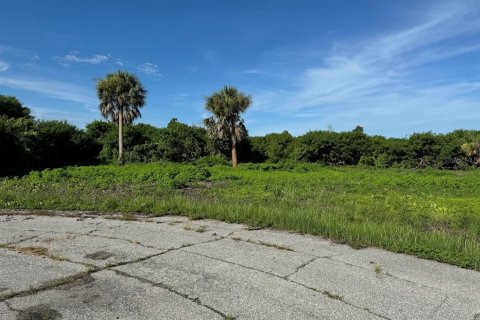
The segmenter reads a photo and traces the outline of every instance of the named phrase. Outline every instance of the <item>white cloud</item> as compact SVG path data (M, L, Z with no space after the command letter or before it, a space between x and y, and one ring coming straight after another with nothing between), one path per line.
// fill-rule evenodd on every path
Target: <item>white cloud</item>
M139 71L143 73L148 75L153 76L161 77L162 75L159 71L158 65L149 62L145 62L147 63L144 63L138 67Z
M97 104L97 101L93 95L94 89L86 89L69 83L43 78L29 78L0 76L0 86L29 91L39 93L45 96L57 99L82 103L86 105L93 105Z
M109 60L109 56L97 54L90 57L83 57L79 56L77 52L73 50L73 52L62 57L61 60L65 62L76 62L80 63L99 64L105 62Z
M480 116L480 101L475 101L466 95L476 92L480 93L480 83L468 80L456 81L443 77L434 76L428 81L428 75L418 73L417 68L432 63L480 50L480 45L473 44L470 38L480 31L480 5L469 6L462 2L435 7L435 14L426 13L424 21L400 31L369 39L353 45L342 45L340 50L336 47L332 55L324 58L321 64L304 69L301 73L293 77L293 84L288 89L259 91L255 95L253 112L278 112L304 118L315 124L316 128L322 128L328 123L333 123L337 128L342 121L350 126L354 123L377 128L388 128L392 122L403 121L404 128L422 121L453 119L457 115L457 110L466 110L463 106L476 107L471 115ZM318 119L322 119L322 124L318 123Z

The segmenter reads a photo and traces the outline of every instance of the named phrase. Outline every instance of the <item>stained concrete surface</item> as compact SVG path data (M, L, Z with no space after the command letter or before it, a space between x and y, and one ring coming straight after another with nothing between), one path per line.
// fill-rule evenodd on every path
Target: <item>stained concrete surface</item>
M358 250L317 237L273 230L251 230L244 225L208 220L191 221L183 217L140 218L136 221L123 221L100 216L73 213L65 216L42 216L15 214L0 214L0 319L30 320L45 319L429 319L480 320L480 273L440 263L372 248Z

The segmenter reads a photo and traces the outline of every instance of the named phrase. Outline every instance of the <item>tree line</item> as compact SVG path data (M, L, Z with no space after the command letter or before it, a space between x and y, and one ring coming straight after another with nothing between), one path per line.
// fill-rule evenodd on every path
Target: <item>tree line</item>
M0 175L22 174L31 170L72 165L86 165L103 163L148 162L165 160L179 162L201 162L212 164L231 162L234 167L239 162L312 162L327 165L355 165L382 168L396 167L407 168L421 168L462 169L478 167L480 163L480 130L456 130L448 134L416 133L406 138L390 138L366 135L359 125L351 131L339 132L328 130L311 131L295 138L287 131L252 137L248 133L241 115L251 104L252 98L232 87L225 87L206 98L205 108L212 115L204 121L204 126L191 126L172 119L164 129L145 124L133 124L145 102L147 92L135 76L125 72L110 73L96 84L100 112L108 121L92 121L82 131L66 121L34 119L29 109L13 96L0 96Z

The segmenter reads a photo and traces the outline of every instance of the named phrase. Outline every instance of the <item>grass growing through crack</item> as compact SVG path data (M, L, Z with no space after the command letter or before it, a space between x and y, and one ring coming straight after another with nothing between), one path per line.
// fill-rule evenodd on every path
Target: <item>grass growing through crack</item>
M10 250L25 254L39 256L47 257L54 260L61 261L67 260L66 258L54 255L49 252L47 248L38 246L17 247L13 246L7 246L6 248Z
M480 171L466 171L459 175L454 172L434 170L367 169L348 167L335 168L309 164L242 165L236 169L223 166L204 167L191 164L153 163L127 165L123 167L111 166L77 167L32 172L24 177L0 180L0 208L15 208L123 212L129 213L140 212L158 215L179 214L195 219L210 218L245 223L253 227L270 227L323 236L358 247L375 246L480 270Z

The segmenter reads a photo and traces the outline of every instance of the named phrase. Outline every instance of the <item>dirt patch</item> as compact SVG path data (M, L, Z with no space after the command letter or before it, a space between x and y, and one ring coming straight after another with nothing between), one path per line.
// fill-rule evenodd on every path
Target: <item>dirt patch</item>
M52 320L59 319L63 316L56 310L51 308L47 305L37 305L24 310L20 310L16 317L17 320Z
M48 254L48 249L44 247L36 246L31 246L27 247L21 247L15 248L15 251L26 254L32 255L43 256L47 256Z
M425 224L423 227L423 231L432 232L443 232L448 234L455 235L459 234L459 231L451 227L448 223L444 222L433 222L431 223Z
M218 187L226 184L224 181L213 181L215 182L207 181L201 181L189 184L178 189L182 196L186 197L193 200L207 200L212 197L207 193L207 190L213 187Z
M66 258L54 255L48 252L48 249L44 247L36 246L20 247L8 246L5 248L24 254L39 256L46 257L51 259L60 261L67 260Z
M103 251L99 251L97 252L85 255L84 257L88 259L97 260L105 260L113 256L114 256L114 254L109 252Z

